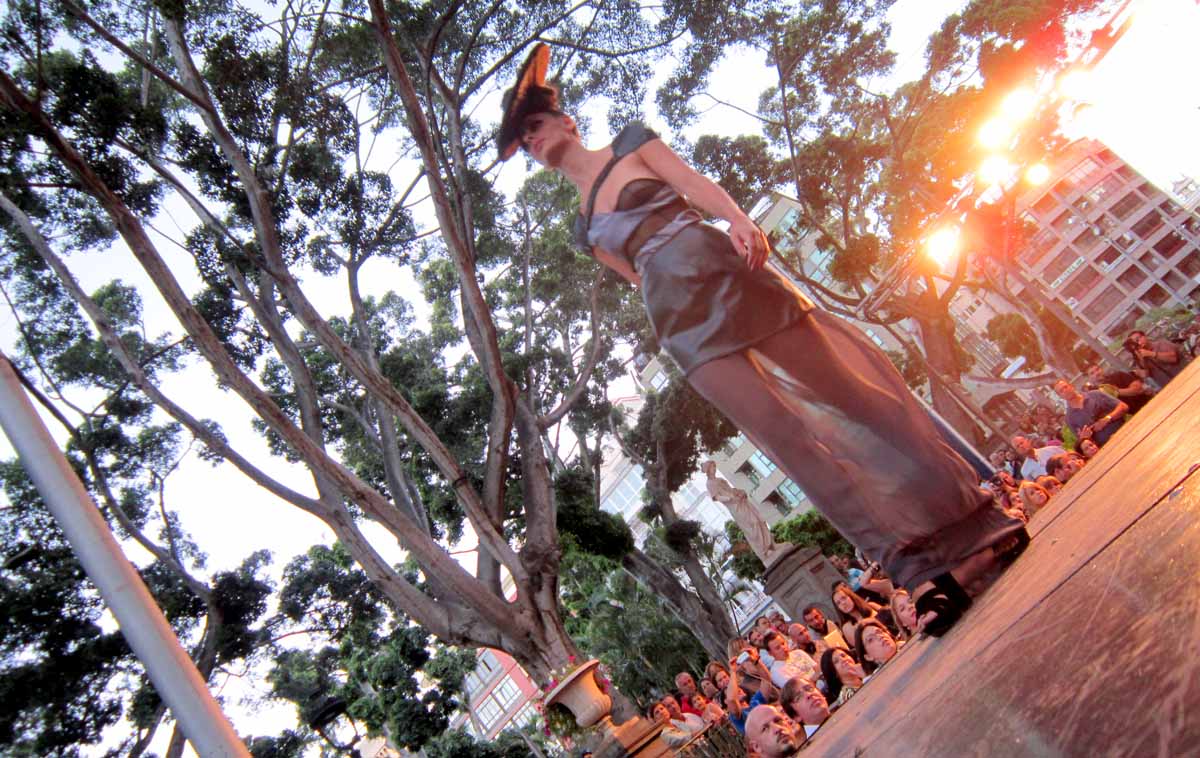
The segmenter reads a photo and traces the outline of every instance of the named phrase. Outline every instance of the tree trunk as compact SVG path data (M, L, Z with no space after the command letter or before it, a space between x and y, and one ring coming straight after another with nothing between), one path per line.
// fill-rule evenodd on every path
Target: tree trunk
M666 603L671 612L695 635L708 654L716 660L724 660L728 640L735 635L726 617L723 624L713 619L724 617L723 606L720 614L710 614L700 600L683 586L672 572L659 565L639 549L635 548L622 559L622 566L635 579L647 587Z

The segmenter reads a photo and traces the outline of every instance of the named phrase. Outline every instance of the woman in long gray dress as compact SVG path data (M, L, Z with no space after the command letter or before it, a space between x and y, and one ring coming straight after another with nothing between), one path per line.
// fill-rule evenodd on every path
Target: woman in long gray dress
M699 393L720 410L793 479L840 532L914 595L927 633L943 634L971 602L962 588L1020 552L1028 541L1022 522L995 510L970 466L945 444L886 356L853 326L816 308L801 292L765 265L770 250L766 237L719 186L692 169L651 131L637 123L626 127L608 147L586 149L571 118L559 110L556 90L544 85L550 50L539 43L522 67L517 84L506 94L497 147L503 160L523 148L535 161L562 174L578 188L584 200L576 227L577 243L640 290L659 342ZM729 222L728 233L703 222L701 211Z

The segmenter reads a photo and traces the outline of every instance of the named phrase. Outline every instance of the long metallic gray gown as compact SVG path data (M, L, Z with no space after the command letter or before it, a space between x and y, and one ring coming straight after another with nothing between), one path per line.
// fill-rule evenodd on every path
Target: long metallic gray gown
M885 354L853 326L819 309L772 270L749 271L724 232L702 223L694 210L673 211L682 200L668 184L640 179L623 189L615 212L594 215L581 242L629 257L641 276L644 302L661 345L682 369L695 389L724 413L807 494L819 511L851 542L883 566L895 582L911 589L960 563L964 558L1021 530L1024 524L995 509L970 466L946 445ZM635 250L625 249L642 221L665 208L675 214ZM629 137L627 129L613 144L631 152L648 131Z

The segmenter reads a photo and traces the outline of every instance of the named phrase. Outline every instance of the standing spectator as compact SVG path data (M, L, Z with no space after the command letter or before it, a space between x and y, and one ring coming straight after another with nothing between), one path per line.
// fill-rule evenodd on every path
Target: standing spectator
M770 668L771 681L777 687L783 687L790 679L799 676L815 681L819 676L819 672L816 662L806 653L800 650L792 650L789 645L787 637L773 630L765 638L769 651L774 661Z
M820 608L815 605L805 606L802 616L809 629L821 637L828 646L832 647L837 646L846 647L846 641L835 623L827 619Z
M831 599L838 613L840 630L844 638L853 639L858 625L865 620L875 618L882 607L866 601L843 584L836 587L832 594Z
M714 699L719 692L718 688L710 678L707 675L699 681L699 690L710 700Z
M740 672L741 664L736 657L729 659L728 667L716 662L708 664L714 681L724 694L721 703L731 723L739 733L745 734L746 718L752 710L768 701L768 696L774 696L775 692L766 671L762 670L763 686L756 691L748 695L741 685ZM760 662L754 661L757 665L762 666Z
M1064 379L1059 379L1054 385L1054 391L1066 404L1066 423L1079 439L1093 439L1098 446L1103 446L1124 421L1129 408L1126 404L1100 391L1081 393L1072 385Z
M684 713L690 713L699 716L702 710L692 704L692 698L698 694L698 689L692 674L685 672L679 672L674 679L677 691L676 699L679 706Z
M830 715L830 706L825 696L810 680L800 677L796 677L786 683L781 693L780 704L789 717L795 722L803 726L806 736L810 738Z
M823 638L814 639L812 633L804 623L793 623L789 625L787 633L790 645L793 649L801 650L817 661L827 647Z
M1032 441L1024 435L1017 435L1011 438L1012 446L1021 458L1020 477L1028 481L1033 481L1039 476L1047 475L1045 466L1052 455L1063 452L1062 448L1053 446L1035 447Z
M1092 364L1086 368L1087 375L1102 391L1106 391L1106 387L1111 387L1117 399L1125 403L1129 409L1129 415L1134 414L1147 404L1154 394L1152 390L1144 383L1142 379L1133 373L1119 370L1105 374L1099 364Z
M1138 368L1145 372L1152 381L1161 389L1165 387L1169 381L1179 374L1184 365L1178 347L1168 340L1149 340L1143 331L1134 330L1125 341L1125 347L1131 353Z
M681 711L678 703L672 695L666 695L653 707L652 716L655 721L666 724L661 734L662 738L671 746L677 746L687 742L706 727L702 718L694 714L685 714Z

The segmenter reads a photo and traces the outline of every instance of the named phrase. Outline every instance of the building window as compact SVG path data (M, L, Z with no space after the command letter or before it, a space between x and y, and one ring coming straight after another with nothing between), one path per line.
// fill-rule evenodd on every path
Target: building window
M1098 323L1109 316L1125 297L1121 290L1115 286L1110 286L1083 310L1083 315L1090 323Z
M1057 199L1050 193L1045 193L1033 206L1033 210L1040 215L1044 216L1050 213L1058 204Z
M1115 203L1109 209L1109 213L1121 220L1125 220L1138 208L1142 206L1144 202L1136 193L1130 192Z
M514 704L521 695L520 689L517 685L510 677L506 676L496 687L492 693L500 704L502 708L506 710Z
M1100 273L1090 266L1084 265L1070 280L1062 291L1062 296L1067 299L1082 300L1092 289L1101 277Z
M871 328L864 329L866 335L870 339L880 348L885 348L886 346L881 337Z
M655 392L661 391L669 382L669 378L666 371L659 371L650 377L650 385Z
M1186 245L1186 241L1175 231L1169 231L1154 245L1154 249L1163 257L1168 259L1172 257L1182 248Z
M779 486L777 490L792 507L795 507L805 499L805 495L802 489L790 479L785 479Z
M1099 239L1099 235L1091 227L1085 227L1074 240L1072 244L1078 252L1085 254L1092 248Z
M1103 172L1103 167L1091 158L1085 158L1063 177L1057 188L1060 193L1064 195L1072 188L1085 189Z
M1073 249L1066 249L1049 263L1041 273L1042 279L1048 283L1056 282L1061 283L1061 278L1065 272L1072 270L1082 264L1083 260ZM1052 287L1057 285L1051 283Z
M1103 202L1105 198L1112 196L1120 190L1124 185L1120 178L1110 174L1094 187L1086 193L1086 197L1095 205Z
M764 479L770 476L778 467L763 453L757 450L748 458L748 463L755 468Z
M1110 245L1098 256L1095 262L1104 270L1108 270L1121 260L1122 256L1120 251L1115 247Z
M750 481L753 487L757 487L762 482L762 475L747 461L738 469L738 473L740 474Z
M485 729L491 729L497 722L503 714L503 710L497 701L489 695L483 699L476 708L476 714Z
M1156 210L1152 210L1141 218L1132 226L1131 231L1135 234L1143 239L1149 239L1159 229L1163 226L1163 219Z
M744 434L739 434L732 439L723 447L723 451L728 455L732 456L741 446L747 442L747 439Z
M635 467L624 475L618 483L603 500L602 506L605 510L625 516L630 516L640 508L643 503L642 493L645 487L644 478L640 467Z
M1153 308L1161 307L1171 296L1164 288L1157 284L1155 284L1145 292L1141 299L1141 302Z
M1146 280L1147 276L1137 265L1132 265L1121 274L1118 278L1118 282L1131 291L1135 290L1138 286Z

